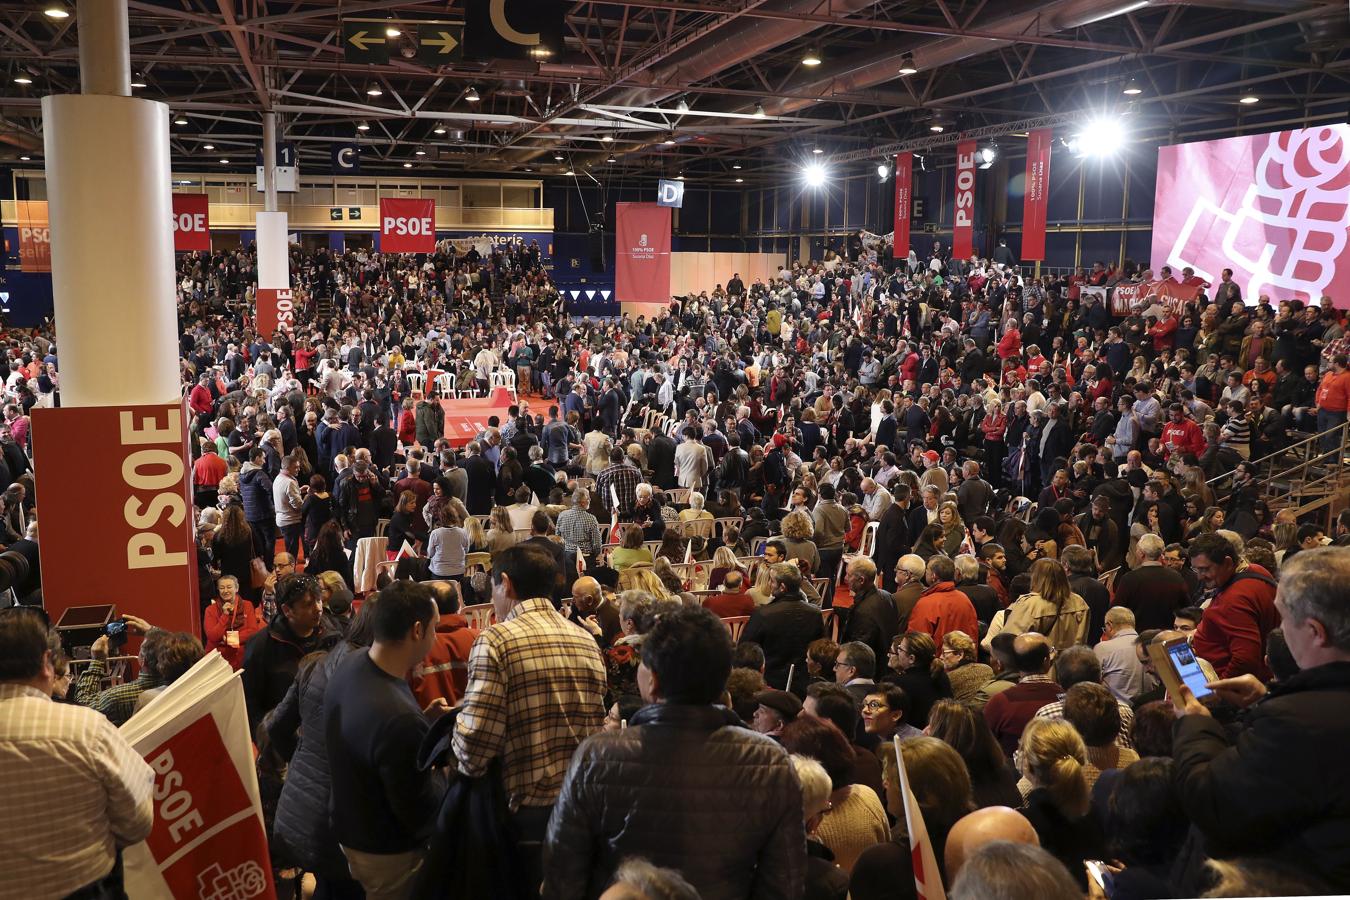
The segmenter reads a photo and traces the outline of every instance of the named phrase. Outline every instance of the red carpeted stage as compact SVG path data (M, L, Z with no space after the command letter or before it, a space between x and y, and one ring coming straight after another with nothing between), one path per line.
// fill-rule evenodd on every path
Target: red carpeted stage
M464 447L487 427L487 419L495 414L499 419L499 424L505 420L508 409L513 402L511 392L504 388L495 388L488 398L443 399L439 401L445 412L445 435L456 449Z

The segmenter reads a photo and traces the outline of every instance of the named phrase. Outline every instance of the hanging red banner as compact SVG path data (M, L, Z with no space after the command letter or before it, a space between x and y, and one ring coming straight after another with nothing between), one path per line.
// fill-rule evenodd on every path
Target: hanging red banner
M896 155L894 172L895 188L895 206L893 236L893 253L896 260L901 260L906 258L910 249L910 223L912 215L912 165L913 153L905 152Z
M1043 261L1045 257L1047 210L1048 202L1048 181L1052 142L1052 129L1036 129L1028 133L1025 181L1023 231L1021 258L1027 261Z
M50 233L47 201L17 200L16 204L17 220L19 235L20 271L27 273L51 273Z
M209 203L208 196L204 194L180 194L176 193L172 195L173 214L174 246L175 252L190 251L210 251L209 221L208 216Z
M410 252L415 253L431 253L435 251L435 205L433 199L407 198L381 198L380 203L380 251L384 253Z
M256 330L260 336L270 339L273 334L279 330L290 334L293 330L295 319L292 291L288 289L273 289L259 288L256 293L255 301L256 307Z
M956 165L956 188L954 200L953 241L952 258L967 259L973 254L973 230L976 162L975 157L977 145L974 139L958 142Z
M652 203L617 203L616 208L616 299L621 302L670 303L670 289L670 251L672 222L671 209Z

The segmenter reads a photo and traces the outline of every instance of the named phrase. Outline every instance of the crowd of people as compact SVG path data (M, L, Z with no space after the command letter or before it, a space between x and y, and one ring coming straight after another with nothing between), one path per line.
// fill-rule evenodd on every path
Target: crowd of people
M1350 511L1331 528L1266 503L1267 457L1312 432L1339 449L1350 389L1343 324L1331 303L1245 301L1229 272L1214 286L1181 272L1197 299L1178 303L1158 291L1119 318L1088 288L1155 280L1129 266L1033 279L1000 262L912 254L895 265L854 244L826 263L793 263L769 282L733 277L652 317L571 318L535 246L499 245L489 254L292 253L301 323L293 333L257 334L250 317L251 252L188 254L181 259L182 370L192 421L204 643L133 621L145 637L138 680L104 689L97 656L74 686L55 683L60 660L34 613L0 617L0 702L14 702L24 728L79 726L82 741L113 742L98 716L119 724L206 650L241 668L276 871L313 875L318 897L905 898L917 895L904 783L921 811L940 875L953 898L1146 898L1320 893L1350 890L1350 798L1331 759L1350 728L1350 617L1341 587L1350 571ZM60 883L71 890L112 877L99 869L148 827L146 773L124 759L107 839ZM448 437L435 370L453 375L456 395L513 375L519 398L464 445ZM366 592L353 576L358 541L381 534L407 552ZM1164 689L1155 649L1184 642L1205 676L1190 689ZM93 711L38 707L55 692Z

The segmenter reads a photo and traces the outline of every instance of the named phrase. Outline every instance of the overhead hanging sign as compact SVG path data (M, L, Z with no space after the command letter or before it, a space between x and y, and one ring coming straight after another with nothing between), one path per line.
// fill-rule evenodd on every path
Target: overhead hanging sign
M293 193L298 191L298 158L295 143L279 142L276 148L276 168L275 175L277 191L283 193ZM261 192L265 190L263 151L259 150L255 159L257 190Z
M1021 258L1028 261L1045 260L1046 231L1048 200L1048 180L1052 141L1051 129L1037 129L1029 132L1028 136L1025 181L1023 231Z
M174 240L174 248L176 252L191 251L210 251L209 219L208 217L209 199L207 194L184 194L174 193L172 197Z
M684 182L676 180L659 179L657 202L659 206L677 208L681 208L684 190Z
M464 33L466 52L470 57L481 60L514 59L540 62L558 59L562 53L565 17L569 4L555 0L467 0Z
M953 227L953 238L952 257L958 259L967 259L973 254L973 237L976 155L977 144L973 139L957 143L956 180Z
M342 175L351 175L360 174L361 169L360 162L360 148L357 144L346 143L332 144L331 153L331 168L333 174Z
M671 259L670 252L672 215L669 208L647 203L617 203L616 208L616 298L622 302L668 303L670 299L670 281Z
M463 25L439 23L418 24L416 29L418 42L416 59L420 62L432 67L456 61L463 59L464 29Z
M893 255L897 260L907 257L910 247L910 223L913 216L912 203L912 167L913 153L903 152L896 155L894 172L895 188L894 206Z
M341 44L346 61L355 63L386 64L389 59L389 49L384 24L370 21L347 20L343 23Z
M434 200L429 198L381 198L380 203L380 251L385 253L396 252L433 253L436 245Z

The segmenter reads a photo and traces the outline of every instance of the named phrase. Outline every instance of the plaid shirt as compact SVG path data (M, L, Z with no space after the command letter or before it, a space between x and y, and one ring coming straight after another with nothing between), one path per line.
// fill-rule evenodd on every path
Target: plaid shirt
M617 493L621 515L630 515L636 504L636 489L643 477L636 467L623 463L611 465L601 472L597 480L597 488L603 505L608 508L613 504L610 489L612 485Z
M502 623L491 626L476 639L470 654L467 690L454 727L452 745L460 772L473 778L484 774L493 759L501 756L503 779L511 810L525 806L549 806L557 800L571 759L580 742L603 727L606 671L593 636L563 619L546 597L519 602Z
M590 556L600 552L603 546L603 540L597 518L587 511L576 507L570 507L559 514L556 525L557 532L563 539L565 549L580 552L585 555Z
M76 702L104 714L114 725L121 726L131 717L140 694L149 689L160 685L159 680L149 675L142 666L141 674L135 681L125 683L100 691L100 687L107 674L106 660L93 660L80 676L77 687Z
M1119 747L1133 749L1130 735L1134 719L1133 709L1127 704L1117 700L1120 716L1120 726L1116 742ZM1064 702L1062 698L1044 706L1036 712L1035 718L1055 720L1064 720L1063 712Z

